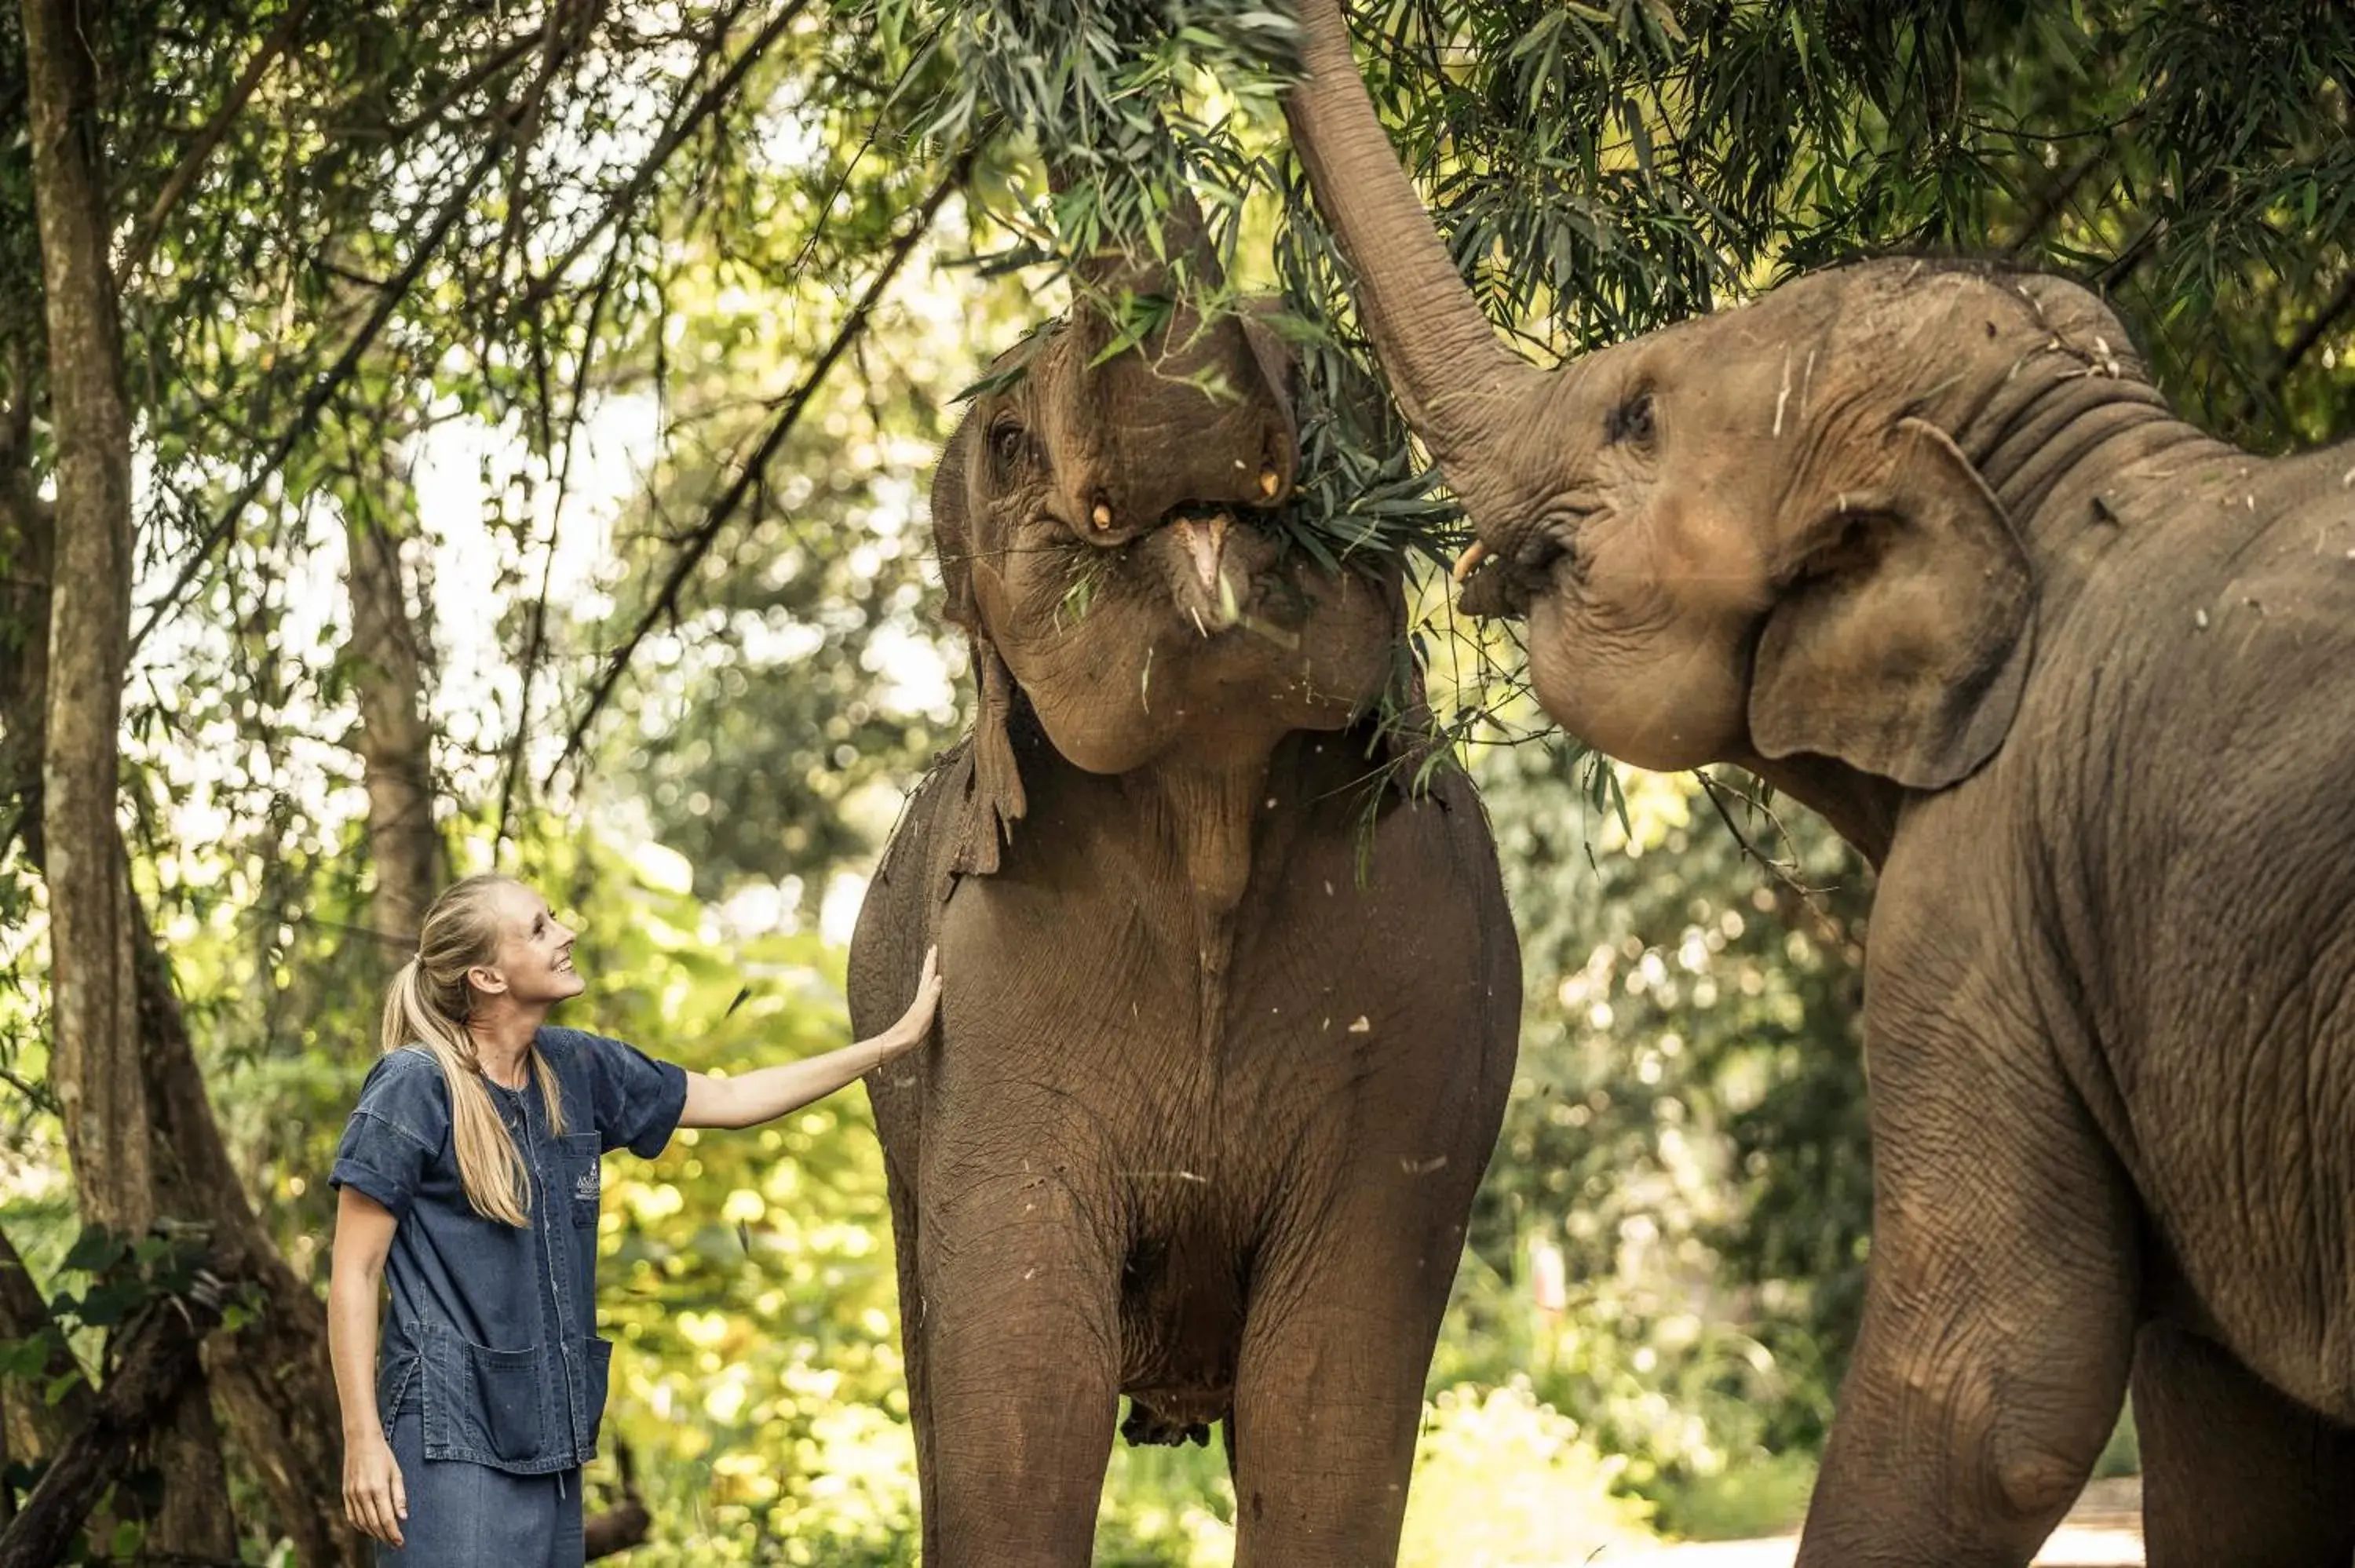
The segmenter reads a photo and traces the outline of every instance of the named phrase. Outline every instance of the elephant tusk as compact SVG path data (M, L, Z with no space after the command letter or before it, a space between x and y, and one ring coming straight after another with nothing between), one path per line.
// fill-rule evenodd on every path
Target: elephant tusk
M1271 467L1263 470L1260 476L1260 488L1263 498L1273 500L1281 487L1282 480L1277 471Z
M1092 511L1092 519L1095 527L1100 530L1109 529L1113 522L1113 515L1108 503L1099 501Z
M1462 585L1477 566L1487 556L1488 551L1485 544L1476 541L1455 560L1451 572L1452 581L1458 586Z

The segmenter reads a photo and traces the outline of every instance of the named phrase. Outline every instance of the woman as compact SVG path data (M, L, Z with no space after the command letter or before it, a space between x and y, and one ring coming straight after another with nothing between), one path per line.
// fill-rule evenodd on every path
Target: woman
M345 1499L352 1522L379 1542L378 1563L432 1568L576 1568L583 1560L579 1467L594 1456L611 1346L593 1335L600 1155L619 1147L652 1158L678 1127L747 1128L805 1106L921 1044L929 1031L940 988L930 955L912 1004L886 1033L816 1057L719 1080L650 1058L617 1041L543 1023L551 1007L585 988L570 959L575 936L532 889L506 877L473 876L447 889L426 914L417 955L392 982L385 1007L382 1055L369 1072L329 1177L339 1194L329 1298L330 1345L346 1438ZM389 1280L391 1298L378 1346L380 1287Z

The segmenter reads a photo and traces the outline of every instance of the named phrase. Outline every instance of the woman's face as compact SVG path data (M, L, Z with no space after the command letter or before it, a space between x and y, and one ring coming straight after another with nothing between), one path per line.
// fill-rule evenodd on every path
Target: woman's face
M545 1006L581 993L586 984L572 964L571 950L577 933L557 919L539 893L519 884L506 884L496 894L502 932L495 963L469 970L468 980L476 991L494 995L504 994L523 1006Z

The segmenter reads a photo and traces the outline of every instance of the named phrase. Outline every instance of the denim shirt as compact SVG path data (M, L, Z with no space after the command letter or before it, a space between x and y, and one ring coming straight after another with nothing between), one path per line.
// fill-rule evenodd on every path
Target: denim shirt
M593 1333L601 1154L621 1147L649 1159L665 1148L685 1107L686 1073L619 1042L575 1030L542 1027L534 1041L560 1084L565 1132L552 1137L537 1084L520 1095L493 1087L493 1097L532 1174L527 1224L519 1228L475 1213L463 1192L454 1150L448 1085L433 1056L415 1046L383 1054L368 1073L330 1173L331 1186L349 1186L384 1205L398 1222L385 1267L389 1296L380 1335L376 1397L387 1429L406 1400L420 1404L425 1457L473 1462L518 1475L561 1471L592 1460L607 1391L611 1345Z

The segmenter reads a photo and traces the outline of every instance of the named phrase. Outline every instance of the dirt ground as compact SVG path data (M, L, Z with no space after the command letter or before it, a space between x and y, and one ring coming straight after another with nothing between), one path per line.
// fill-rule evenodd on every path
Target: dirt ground
M2135 1478L2094 1482L2034 1560L2039 1568L2140 1568L2144 1562L2140 1523L2140 1488ZM1754 1541L1678 1544L1625 1554L1608 1554L1593 1559L1597 1568L1790 1568L1796 1545L1796 1534Z

